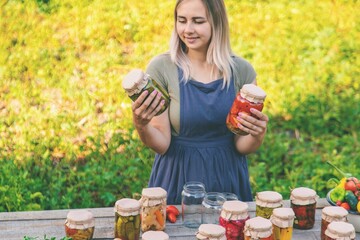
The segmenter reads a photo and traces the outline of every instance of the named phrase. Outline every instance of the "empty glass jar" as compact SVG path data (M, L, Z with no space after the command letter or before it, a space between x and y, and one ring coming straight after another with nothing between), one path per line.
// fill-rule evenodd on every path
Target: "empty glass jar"
M197 228L201 225L202 221L202 214L201 216L202 208L202 203L204 199L205 195L205 187L203 183L199 182L191 181L193 182L188 182L183 186L182 197L182 221L184 226L191 228Z
M202 203L203 208L202 213L202 223L207 224L217 224L219 223L219 219L222 208L222 206L226 200L226 198L224 194L217 192L208 192L210 193L206 193L204 199Z

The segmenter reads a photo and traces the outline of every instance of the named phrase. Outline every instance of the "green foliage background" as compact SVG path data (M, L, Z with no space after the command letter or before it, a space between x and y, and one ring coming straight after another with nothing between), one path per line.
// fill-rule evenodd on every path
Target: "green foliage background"
M167 50L173 23L173 0L122 1L92 0L83 1L55 0L1 0L0 6L0 211L11 211L112 206L117 199L124 197L135 197L147 183L154 153L142 145L132 125L131 104L121 87L122 78L131 68L144 68L152 57ZM355 0L302 0L296 1L278 0L272 1L226 0L231 28L231 40L234 52L248 59L254 66L258 74L258 83L268 94L264 111L270 116L268 134L262 147L255 154L249 155L252 191L275 190L288 199L290 188L305 186L314 188L322 198L330 188L327 184L328 178L341 176L325 163L328 159L344 170L360 178L360 150L358 137L360 128L359 60L360 30L359 2Z

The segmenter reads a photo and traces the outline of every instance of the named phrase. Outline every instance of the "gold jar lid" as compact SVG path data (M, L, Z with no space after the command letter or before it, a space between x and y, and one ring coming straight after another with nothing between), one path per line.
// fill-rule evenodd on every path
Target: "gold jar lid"
M292 208L275 208L272 213L270 220L273 224L281 228L284 228L293 227L294 220L295 216L294 212Z
M249 216L248 213L248 204L244 202L237 200L232 200L230 201L225 201L222 207L221 216L223 218L229 220L238 220L245 219Z
M262 207L267 207L274 208L279 207L283 205L282 202L283 198L281 194L277 192L273 191L263 191L261 192L257 192L255 197L256 201L255 201L257 206L258 205Z
M345 240L350 240L355 239L356 234L355 233L355 229L353 225L349 223L345 222L339 222L335 221L330 223L325 231L325 235L331 238Z
M244 232L245 236L249 236L256 239L259 238L265 238L271 236L272 232L272 224L270 220L259 216L250 219L245 222Z
M137 200L128 198L124 198L119 200L115 203L114 211L123 216L131 216L138 215L140 212L140 202Z
M68 212L67 217L65 224L70 228L75 229L85 229L96 226L95 225L95 220L92 213L90 211L86 210L72 210Z
M198 239L215 240L226 240L225 232L225 228L219 225L213 224L201 224L196 235L196 236Z
M162 231L155 231L149 230L151 231L147 231L142 234L142 240L169 240L169 238L168 234Z
M293 204L300 205L306 205L316 203L318 197L315 190L305 187L298 187L300 188L296 188L291 191L290 199Z
M345 209L341 207L337 206L327 206L322 209L322 219L326 220L327 222L338 221L346 221L347 219L348 211Z
M143 88L145 87L148 82L149 79L148 79L146 74L140 69L134 69L128 73L124 78L122 82L122 86L129 96L140 93Z
M261 89L261 88L254 84L244 84L240 91L240 94L242 98L244 98L249 101L255 103L263 103L266 97L266 95L265 91Z

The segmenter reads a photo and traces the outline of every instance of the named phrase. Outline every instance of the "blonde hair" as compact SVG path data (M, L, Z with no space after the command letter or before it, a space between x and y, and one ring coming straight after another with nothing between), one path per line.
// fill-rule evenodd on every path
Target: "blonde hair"
M227 15L223 0L202 0L206 8L208 20L212 29L212 35L208 49L206 59L207 63L215 65L219 70L224 79L224 83L223 86L229 86L233 67L234 69L234 62L232 58L233 53L232 53L229 36L229 27ZM183 70L184 75L182 80L187 81L190 77L190 62L186 54L187 48L184 42L179 37L176 30L177 12L178 5L185 0L177 0L174 11L175 23L170 42L170 53L172 61ZM211 74L215 74L214 69Z

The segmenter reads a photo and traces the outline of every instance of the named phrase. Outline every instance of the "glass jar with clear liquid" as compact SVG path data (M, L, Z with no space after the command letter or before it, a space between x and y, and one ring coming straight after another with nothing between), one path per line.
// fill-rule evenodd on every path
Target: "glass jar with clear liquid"
M182 197L182 221L184 226L191 228L197 228L201 225L202 221L202 217L201 213L202 209L202 203L205 196L205 187L203 183L199 182L191 181L193 182L188 182L183 186Z

